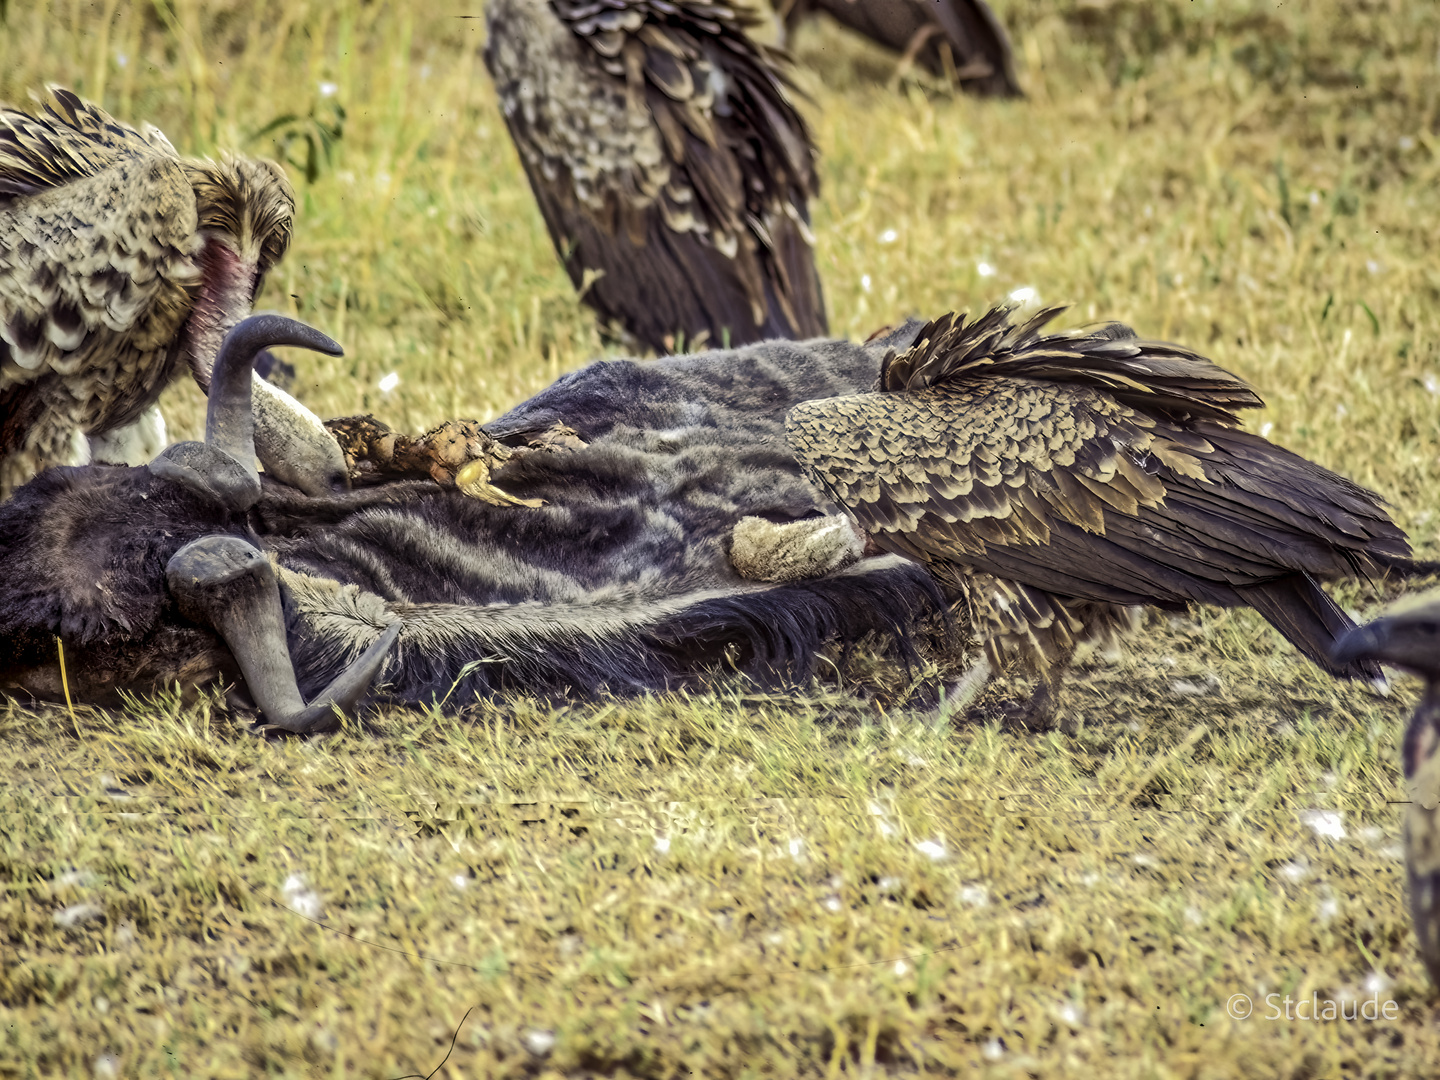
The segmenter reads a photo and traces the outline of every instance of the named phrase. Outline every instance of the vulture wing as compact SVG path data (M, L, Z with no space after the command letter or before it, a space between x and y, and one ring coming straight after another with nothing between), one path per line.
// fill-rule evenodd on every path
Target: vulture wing
M173 344L199 280L197 214L190 182L172 148L157 130L135 130L58 88L41 114L0 108L0 467L0 493L38 468L61 460L76 430L96 435L133 421L170 377L176 356Z
M792 25L799 14L814 9L824 11L845 26L883 46L910 57L935 76L957 81L965 91L985 96L1013 97L1024 96L1016 77L1010 41L1002 24L983 0L799 0L786 22Z
M925 328L912 350L886 360L879 392L802 404L787 417L787 437L806 471L883 547L924 561L945 576L978 571L1062 598L1121 605L1152 604L1173 607L1192 601L1256 607L1306 654L1329 667L1326 649L1348 621L1313 581L1369 568L1371 555L1404 556L1409 546L1375 494L1237 427L1232 410L1260 404L1244 382L1178 346L1138 340L1123 326L1040 338L1037 328L1053 311L1014 327L1003 308L970 325L949 316Z
M0 386L28 380L43 368L69 375L85 364L94 337L134 333L155 343L168 343L188 307L185 290L198 282L195 200L190 183L177 156L158 130L138 131L59 89L42 116L0 108L0 340ZM157 304L172 309L171 318L154 319Z
M488 7L487 65L495 79L504 114L556 246L585 302L656 351L672 351L680 342L736 345L774 337L805 338L828 332L819 280L814 268L806 199L819 189L810 134L790 99L781 58L746 35L755 17L720 0L497 0Z

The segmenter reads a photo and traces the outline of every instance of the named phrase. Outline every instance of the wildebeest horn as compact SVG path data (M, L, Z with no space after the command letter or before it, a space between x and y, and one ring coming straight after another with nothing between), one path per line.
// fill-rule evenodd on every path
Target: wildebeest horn
M260 499L260 484L254 461L256 456L252 366L258 353L272 345L295 345L336 356L344 354L340 346L327 336L301 322L277 315L267 314L246 317L226 335L213 366L208 397L205 443L187 442L170 446L148 466L153 473L210 496L238 513L247 509Z
M393 623L308 706L299 693L287 646L278 584L267 556L239 536L214 535L194 541L179 550L167 564L167 585L184 617L212 628L222 637L242 670L248 690L270 724L286 731L302 734L331 730L338 725L334 707L349 712L366 691L400 632L400 622Z

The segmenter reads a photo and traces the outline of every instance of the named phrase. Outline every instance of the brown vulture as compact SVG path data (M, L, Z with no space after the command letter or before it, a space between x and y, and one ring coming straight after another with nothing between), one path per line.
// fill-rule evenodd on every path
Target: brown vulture
M779 0L778 11L785 25L787 44L805 17L823 11L844 26L922 66L934 76L959 85L964 91L982 96L1023 97L1015 72L1012 50L1005 28L983 0Z
M205 390L222 337L247 314L267 271L282 257L290 242L295 197L281 169L271 162L226 155L219 162L179 157L162 132L148 124L136 129L57 87L42 111L0 107L0 498L46 466L83 463L92 456L125 459L127 429L145 430L164 445L155 401L184 363ZM291 397L255 380L258 452L269 471L308 491L326 490L344 481L344 463L338 448L313 416ZM138 460L145 461L159 448L138 446Z
M1047 309L1018 324L1000 307L973 322L950 314L925 326L907 352L887 354L875 392L800 404L787 415L787 438L807 475L849 514L874 546L918 560L965 600L991 666L1018 655L1041 678L1022 721L1049 724L1060 672L1078 642L1095 632L1122 628L1126 607L1146 604L1181 611L1190 603L1253 607L1307 656L1334 674L1351 677L1378 675L1373 661L1333 662L1328 649L1353 624L1317 583L1407 558L1409 545L1374 493L1240 428L1236 410L1263 405L1248 384L1186 348L1142 339L1118 323L1042 337L1040 328L1062 309Z
M1420 676L1427 685L1405 733L1402 745L1402 770L1412 797L1406 812L1404 838L1409 894L1421 955L1433 982L1440 987L1440 752L1440 634L1440 597L1432 592L1396 605L1386 616L1344 634L1334 649L1335 663L1375 662L1388 664Z
M828 332L819 280L814 265L807 199L818 191L814 149L807 126L791 101L783 56L750 39L756 16L724 0L493 0L487 7L488 37L485 55L508 127L557 250L576 288L608 328L615 326L658 353L693 345L739 345L772 338L811 338Z

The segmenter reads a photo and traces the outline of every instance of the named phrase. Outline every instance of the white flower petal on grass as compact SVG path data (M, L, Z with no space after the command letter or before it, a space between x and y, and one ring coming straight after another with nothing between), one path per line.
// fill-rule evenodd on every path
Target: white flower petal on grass
M1440 395L1440 380L1434 373L1428 373L1422 378L1422 383L1427 392L1433 395Z
M1141 852L1132 855L1131 860L1135 865L1144 868L1153 868L1159 865L1158 860L1150 854Z
M926 840L915 843L915 847L917 851L933 860L939 861L948 857L948 850L943 842L939 840Z
M287 906L303 916L312 919L318 919L323 907L320 896L307 885L303 876L299 874L291 874L282 885L282 893Z
M654 850L661 854L665 854L669 852L671 844L671 839L667 836L662 835L656 837L654 843Z
M1374 259L1366 260L1366 269L1372 275L1377 275L1384 271L1384 264Z
M827 910L833 913L838 913L843 907L841 900L838 896L833 895L828 897L822 902L822 906Z
M1079 1028L1084 1023L1084 1010L1077 1004L1073 1002L1066 1002L1057 1009L1057 1015L1061 1021L1073 1028Z
M804 841L800 838L792 838L788 844L788 851L791 858L799 860L802 855L804 845Z
M959 902L970 907L986 907L990 902L990 894L988 888L983 884L976 883L963 886L956 892Z
M1322 197L1319 191L1315 190L1310 190L1308 197L1308 202L1313 207L1317 207L1320 205Z
M451 881L455 889L462 891L467 888L470 882L468 875L462 873L458 873L452 876Z
M892 228L886 230L879 235L879 242L882 244L889 244L895 242L898 238L898 232Z
M1276 874L1293 884L1297 884L1306 879L1310 874L1310 867L1308 861L1303 858L1299 858L1286 863L1277 868Z
M378 388L384 393L390 393L397 387L400 380L398 373L392 371L380 379L378 383Z
M1302 812L1299 816L1302 823L1307 824L1318 836L1333 840L1340 840L1345 838L1347 834L1344 826L1342 812L1334 810L1315 809Z
M1372 971L1363 984L1364 989L1367 994L1378 995L1386 992L1394 986L1394 982L1382 972Z
M86 902L78 904L71 905L56 912L52 915L52 922L56 925L67 929L93 921L103 916L103 908L93 903Z
M556 1036L549 1030L533 1029L526 1032L522 1037L522 1041L528 1051L535 1056L542 1057L550 1053L556 1044Z
M118 1059L114 1055L106 1053L98 1056L93 1063L92 1070L96 1080L113 1080L120 1075Z
M907 963L902 959L895 960L894 971L897 976L903 976L907 974L909 969Z
M1198 906L1191 904L1185 909L1184 916L1186 923L1191 926L1198 926L1202 924L1204 920L1204 916L1202 911Z
M980 277L990 277L996 275L996 268L987 262L981 261L976 264L976 270Z
M1032 287L1026 286L1012 291L1009 295L1010 300L1020 304L1026 304L1038 301L1038 291Z
M889 893L897 892L903 889L904 882L901 878L894 876L886 876L879 879L877 886L881 891Z
M982 1046L982 1054L988 1061L998 1061L1003 1057L1006 1051L1005 1045L1002 1039L996 1038L992 1038Z
M1416 145L1416 139L1408 134L1400 137L1397 144L1399 149L1403 152L1407 152L1414 149Z
M1316 909L1317 921L1323 926L1328 926L1340 913L1340 903L1335 897L1330 896L1321 899L1318 903Z
M872 289L872 280L870 274L865 274L861 276L860 283L864 292L869 293Z
M322 98L328 98L334 96L338 91L338 85L330 81L321 81L318 85L319 92Z
M100 877L91 871L83 869L72 869L62 873L55 878L52 888L57 888L73 886L84 888L92 887L100 882Z

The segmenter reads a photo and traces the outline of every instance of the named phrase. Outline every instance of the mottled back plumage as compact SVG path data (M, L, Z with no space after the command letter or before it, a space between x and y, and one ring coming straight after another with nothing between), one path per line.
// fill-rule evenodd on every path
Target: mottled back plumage
M87 439L132 424L146 411L185 361L203 385L223 333L247 313L265 272L282 256L290 240L294 196L282 172L272 163L233 157L215 161L182 159L158 129L125 125L65 90L55 89L41 111L0 108L0 497L44 466L88 460Z
M1015 72L1012 48L1004 27L984 0L792 0L780 3L788 38L805 18L816 12L825 12L846 27L916 62L936 77L957 83L967 92L984 96L1023 97Z
M906 352L886 357L876 392L803 404L790 412L786 434L808 474L837 500L881 548L914 557L966 595L995 662L1017 652L1040 671L1065 660L1076 642L1092 629L1122 624L1119 607L1144 604L1176 609L1192 602L1254 607L1305 654L1340 675L1370 674L1374 665L1331 665L1327 648L1352 623L1319 587L1316 580L1352 575L1409 554L1408 544L1374 493L1240 428L1235 411L1263 404L1243 381L1181 346L1141 340L1120 324L1041 336L1055 309L1015 325L1010 309L996 309L972 323L951 314L924 327Z
M824 334L827 327L809 231L807 199L818 191L815 153L807 127L791 101L782 57L748 37L755 16L720 0L496 0L487 7L489 38L485 55L506 120L556 247L585 303L651 349L670 352L678 343L741 344L775 337L804 338Z

